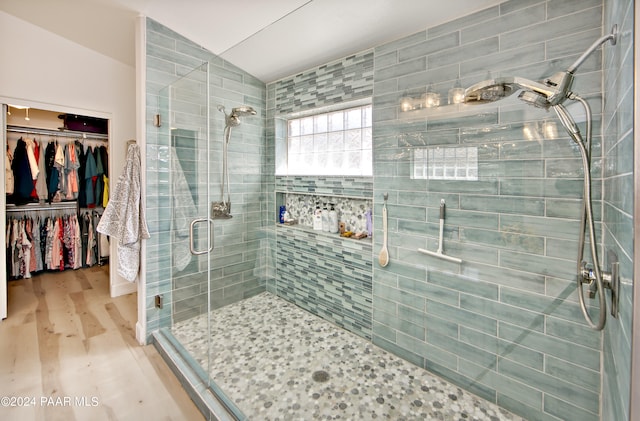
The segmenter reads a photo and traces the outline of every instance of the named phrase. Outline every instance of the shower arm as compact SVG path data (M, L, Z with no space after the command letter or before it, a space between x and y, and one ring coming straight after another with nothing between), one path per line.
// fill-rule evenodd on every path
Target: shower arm
M610 33L598 39L567 69L567 73L568 72L573 74L594 51L607 41L611 41L611 45L616 45L618 36L618 30L617 25L614 24Z

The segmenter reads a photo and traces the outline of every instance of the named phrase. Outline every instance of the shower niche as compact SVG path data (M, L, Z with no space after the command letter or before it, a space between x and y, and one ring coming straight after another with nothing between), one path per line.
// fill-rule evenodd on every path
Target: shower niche
M313 194L293 192L281 192L276 192L276 207L278 211L275 220L277 225L282 225L279 220L279 211L284 205L291 218L295 221L292 225L301 229L312 230L314 213L318 206L322 210L330 210L332 205L337 214L339 225L343 224L344 230L356 233L365 233L370 240L372 232L373 201L367 198L342 196L327 194ZM329 236L340 236L338 234L317 230L313 232L325 234Z

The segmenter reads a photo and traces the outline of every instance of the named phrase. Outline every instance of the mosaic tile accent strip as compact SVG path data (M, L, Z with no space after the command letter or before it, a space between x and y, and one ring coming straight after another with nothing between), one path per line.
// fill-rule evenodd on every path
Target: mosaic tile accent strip
M367 177L321 177L299 176L291 176L287 177L276 177L276 191L295 193L310 193L331 196L344 196L358 198L371 198L373 193L373 178Z
M317 108L343 102L370 97L373 95L373 51L369 50L345 58L341 60L329 63L309 71L275 82L275 93L278 114L283 115L295 112Z
M175 325L171 332L189 352L204 368L211 357L209 373L212 379L239 408L248 419L265 421L278 420L424 420L525 421L503 409L455 386L375 346L368 341L335 326L269 293L265 293L212 312L211 341L207 335L207 316L203 315ZM213 346L209 355L206 350L209 343Z
M372 252L371 243L366 240L345 239L294 227L277 226L276 234L277 250L277 294L312 313L365 338L371 339L372 299Z

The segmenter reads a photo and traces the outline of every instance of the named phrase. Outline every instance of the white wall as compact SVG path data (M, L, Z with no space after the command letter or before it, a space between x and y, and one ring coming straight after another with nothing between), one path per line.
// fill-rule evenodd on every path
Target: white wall
M13 103L61 112L74 112L110 119L110 159L109 166L110 182L113 186L121 172L126 154L126 141L136 137L135 68L114 60L4 12L0 11L0 37L2 44L0 51L0 99ZM136 286L118 277L114 267L112 271L112 295L134 291ZM111 255L115 256L116 251L112 245Z

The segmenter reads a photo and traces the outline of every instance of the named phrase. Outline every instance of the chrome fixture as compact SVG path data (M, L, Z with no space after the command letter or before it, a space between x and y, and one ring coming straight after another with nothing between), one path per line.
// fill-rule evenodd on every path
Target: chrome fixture
M225 111L225 106L219 105L217 109L225 115L225 122L223 148L223 177L221 185L221 195L222 201L218 202L213 202L211 208L211 219L228 219L232 217L230 210L230 193L228 167L228 145L230 138L231 128L240 125L240 117L256 115L256 111L251 107L246 105L233 108L228 115ZM225 197L225 185L226 187L226 200Z
M584 172L584 188L579 247L577 263L577 279L580 307L589 326L597 330L603 330L606 320L606 306L605 287L611 290L613 317L617 317L619 280L617 267L618 263L610 258L611 272L602 272L598 257L592 208L590 167L592 116L588 102L571 90L575 71L595 50L608 41L615 46L618 36L617 25L614 25L611 32L595 41L566 71L561 71L540 82L533 81L518 77L502 77L483 81L466 89L464 103L479 104L497 101L520 91L518 98L533 106L545 109L552 108L570 136L580 149ZM586 117L586 143L574 120L563 104L568 99L580 102L585 109ZM589 285L590 297L594 298L596 290L599 298L599 319L595 324L588 312L584 299L583 284ZM585 228L588 228L593 267L589 268L583 257L585 242Z

